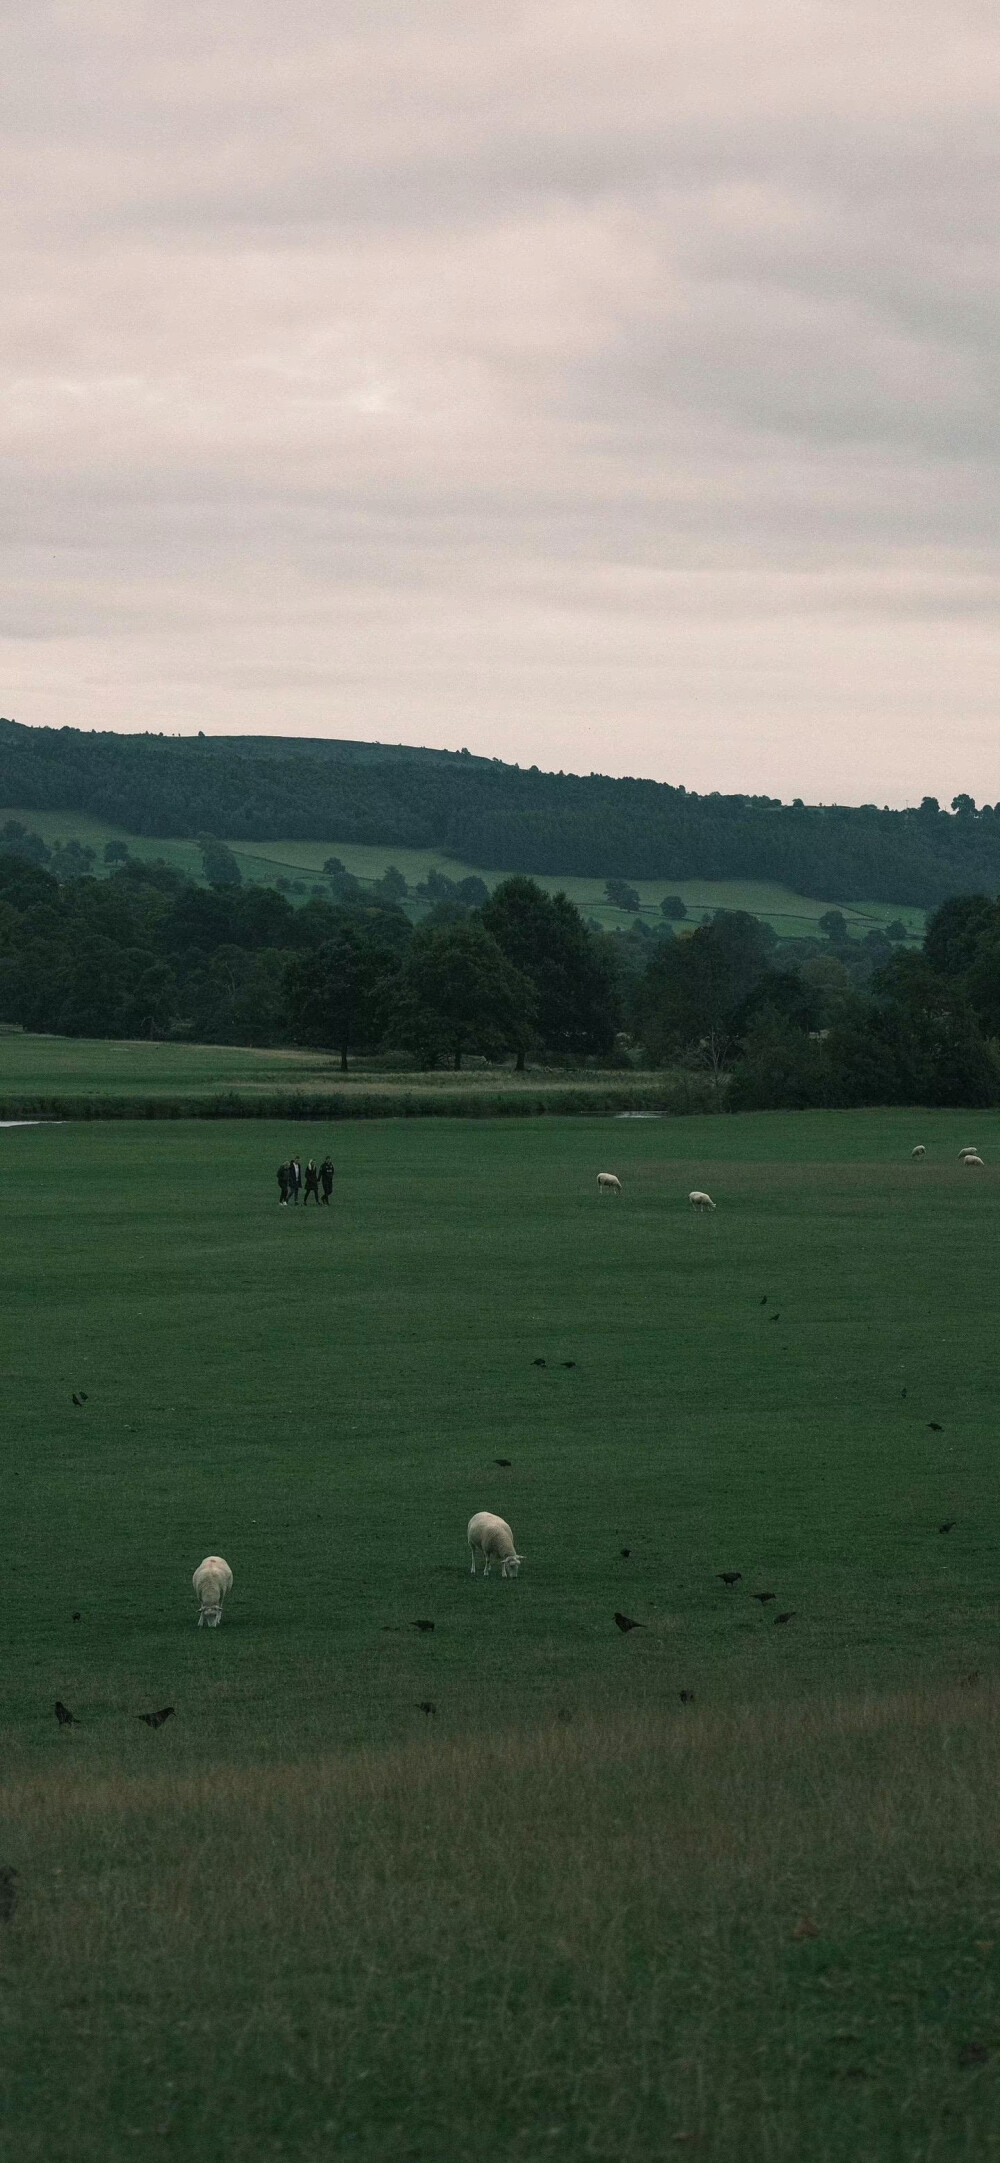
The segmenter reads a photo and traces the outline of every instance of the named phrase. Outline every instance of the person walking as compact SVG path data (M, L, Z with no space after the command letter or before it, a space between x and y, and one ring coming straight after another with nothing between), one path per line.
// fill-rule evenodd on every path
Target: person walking
M277 1173L277 1179L279 1186L279 1206L286 1207L288 1201L289 1179L289 1167L286 1162L279 1166Z
M319 1180L319 1171L314 1160L310 1159L306 1165L304 1206L307 1206L310 1195L314 1198L316 1206L320 1206Z
M288 1197L293 1207L297 1205L303 1182L301 1164L296 1154L293 1154L288 1167L289 1178L288 1187Z
M331 1199L334 1177L334 1166L328 1154L321 1163L319 1175L322 1189L322 1203L328 1207Z

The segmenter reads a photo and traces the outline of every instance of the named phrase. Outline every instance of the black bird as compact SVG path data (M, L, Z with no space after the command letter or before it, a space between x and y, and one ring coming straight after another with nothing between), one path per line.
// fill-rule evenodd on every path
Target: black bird
M542 1368L546 1367L547 1362L544 1358L538 1357L533 1360L532 1364L537 1367Z
M433 1632L436 1624L432 1619L422 1618L413 1621L410 1625L422 1633Z
M88 1393L81 1391L79 1394L80 1402L85 1404L88 1400Z
M953 1520L949 1520L939 1525L937 1530L941 1534L947 1534L954 1528L957 1521Z
M907 1394L907 1390L904 1386L901 1391L901 1398L906 1400Z
M768 1319L773 1323L776 1323L780 1321L780 1312L777 1312Z
M5 1865L0 1868L0 1922L9 1922L13 1920L17 1902L17 1890L15 1881L20 1874L15 1866Z
M77 1394L74 1393L72 1395L72 1401L74 1405L79 1408L81 1407L84 1400Z
M415 1708L419 1710L426 1716L435 1716L437 1711L436 1704L431 1701L420 1701Z
M623 1548L619 1550L621 1559L630 1559L631 1550L628 1548Z
M689 1704L695 1701L695 1693L688 1689L681 1689L679 1693L680 1702L683 1704Z
M929 1430L938 1433L943 1431L941 1424L935 1421L932 1421L928 1423Z
M496 1465L502 1468L512 1468L512 1461L506 1458L499 1457L494 1460Z
M796 1617L798 1611L791 1610L782 1612L774 1618L774 1625L777 1626L786 1624Z
M171 1705L154 1712L141 1714L137 1717L149 1727L153 1729L159 1728L171 1717L175 1715L175 1708Z
M572 1369L576 1367L577 1363L575 1360L565 1360L560 1364L567 1369Z
M742 1572L734 1571L726 1571L728 1572L716 1573L719 1578L727 1587L732 1588L737 1582L741 1581Z
M760 1304L763 1306L768 1303L768 1295L764 1295L761 1299Z
M56 1701L54 1708L56 1717L60 1727L66 1727L80 1723L65 1705L60 1701Z
M646 1626L617 1611L614 1615L614 1620L617 1627L622 1633L627 1633L636 1628Z
M766 1604L775 1600L776 1596L773 1592L769 1591L754 1593L751 1597L762 1605Z
M71 1619L74 1623L78 1623L82 1619L79 1611L74 1611Z

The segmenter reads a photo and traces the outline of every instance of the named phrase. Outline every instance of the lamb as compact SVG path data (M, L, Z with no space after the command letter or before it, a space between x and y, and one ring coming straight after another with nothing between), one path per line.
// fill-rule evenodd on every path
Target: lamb
M962 1161L966 1167L974 1167L984 1168L984 1161L978 1153L970 1152L963 1156Z
M926 1154L926 1149L924 1145L917 1145L912 1149L911 1154L912 1158L917 1159L923 1158Z
M600 1194L611 1193L621 1194L622 1190L620 1181L616 1175L606 1172L600 1172L597 1176L598 1189Z
M203 1560L194 1573L192 1582L200 1603L198 1626L216 1627L221 1623L223 1602L233 1583L233 1573L227 1562L221 1556L211 1555Z
M517 1554L510 1526L500 1517L487 1511L480 1511L470 1519L467 1531L467 1539L471 1554L471 1575L476 1576L476 1549L482 1553L484 1560L483 1576L489 1574L490 1560L495 1558L501 1562L501 1574L503 1578L516 1577L523 1558Z
M708 1194L700 1190L692 1190L688 1197L689 1205L699 1211L710 1210L716 1210L716 1205Z

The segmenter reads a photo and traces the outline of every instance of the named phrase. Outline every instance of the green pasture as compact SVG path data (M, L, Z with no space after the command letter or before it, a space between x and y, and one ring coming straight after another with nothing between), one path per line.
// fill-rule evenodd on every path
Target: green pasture
M688 904L692 926L718 909L745 910L767 920L782 938L818 937L817 920L831 907L840 908L854 938L896 919L906 925L912 939L922 939L927 911L907 903L833 902L799 896L782 886L770 882L657 879L631 881L639 895L643 916L650 924L660 918L660 903L666 894L678 894ZM322 863L334 854L361 880L376 881L392 863L405 876L412 891L434 869L456 881L474 873L492 887L510 873L467 863L438 850L408 850L391 844L369 845L332 840L324 841L229 841L245 882L273 886L279 877L311 883L322 880ZM202 861L196 841L189 839L158 839L134 835L109 823L75 811L31 811L0 807L0 824L15 817L51 844L73 838L96 849L95 875L104 873L103 849L107 840L122 840L136 858L162 858L190 879L202 878ZM603 880L532 873L547 892L565 892L581 911L611 930L631 923L632 914L607 904Z
M19 1915L0 1929L0 2005L7 2004L0 2116L15 2163L116 2163L142 2146L208 2156L460 2163L481 2153L636 2163L693 2148L724 2163L991 2156L996 1937L989 1787L995 1648L996 1137L981 1116L934 1111L444 1125L66 1124L0 1132L4 1275L0 1405L7 1442L2 1587L0 1858L21 1870ZM465 1522L483 1506L509 1518L525 1561L518 1582L469 1577ZM329 1145L337 1168L333 1208L280 1210L275 1168L293 1148L320 1159ZM210 1551L228 1556L236 1581L221 1630L197 1631L190 1571ZM170 1703L177 1715L155 1734L136 1715ZM621 1176L621 1199L598 1199L600 1169ZM719 1206L697 1217L685 1197L697 1185ZM963 1145L980 1144L987 1169L959 1165ZM81 1724L57 1727L56 1697Z

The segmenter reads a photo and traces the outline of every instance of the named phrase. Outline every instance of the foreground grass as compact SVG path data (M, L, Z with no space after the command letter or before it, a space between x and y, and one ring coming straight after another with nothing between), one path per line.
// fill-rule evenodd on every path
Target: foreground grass
M786 2163L990 2156L991 1721L995 1708L995 1168L965 1173L957 1149L994 1140L978 1119L942 1112L365 1127L66 1125L0 1136L4 1279L0 1411L9 1438L0 1598L0 1858L21 1870L19 1914L0 1934L7 2153L18 2163L92 2163L174 2143L190 2158L284 2156L445 2163L477 2154L637 2160L682 2151ZM517 1584L469 1579L463 1527L483 1505L510 1517L527 1563ZM273 1168L295 1146L318 1156L330 1140L338 1170L333 1211L279 1211ZM237 1580L221 1631L195 1630L190 1570L211 1549L228 1555ZM748 1595L764 1587L796 1616L781 1628ZM619 1171L622 1201L597 1200L596 1169ZM135 1716L169 1703L177 1716L153 1734ZM696 1184L720 1205L702 1221L685 1204ZM81 1724L57 1728L56 1696ZM619 1636L616 1608L644 1625Z
M11 2157L61 2163L174 2149L192 2159L349 2156L387 2163L550 2156L634 2163L691 2148L722 2163L763 2156L775 2163L983 2159L994 2154L996 1905L993 1799L995 1697L974 1685L964 1690L792 1706L583 1719L512 1737L498 1732L486 1703L478 1737L447 1741L433 1730L408 1746L240 1772L223 1764L195 1775L175 1771L169 1727L102 1773L87 1766L87 1738L67 1735L58 1766L12 1785L3 1802L3 1852L22 1858L22 1908L3 1936L6 2045L0 2086Z

